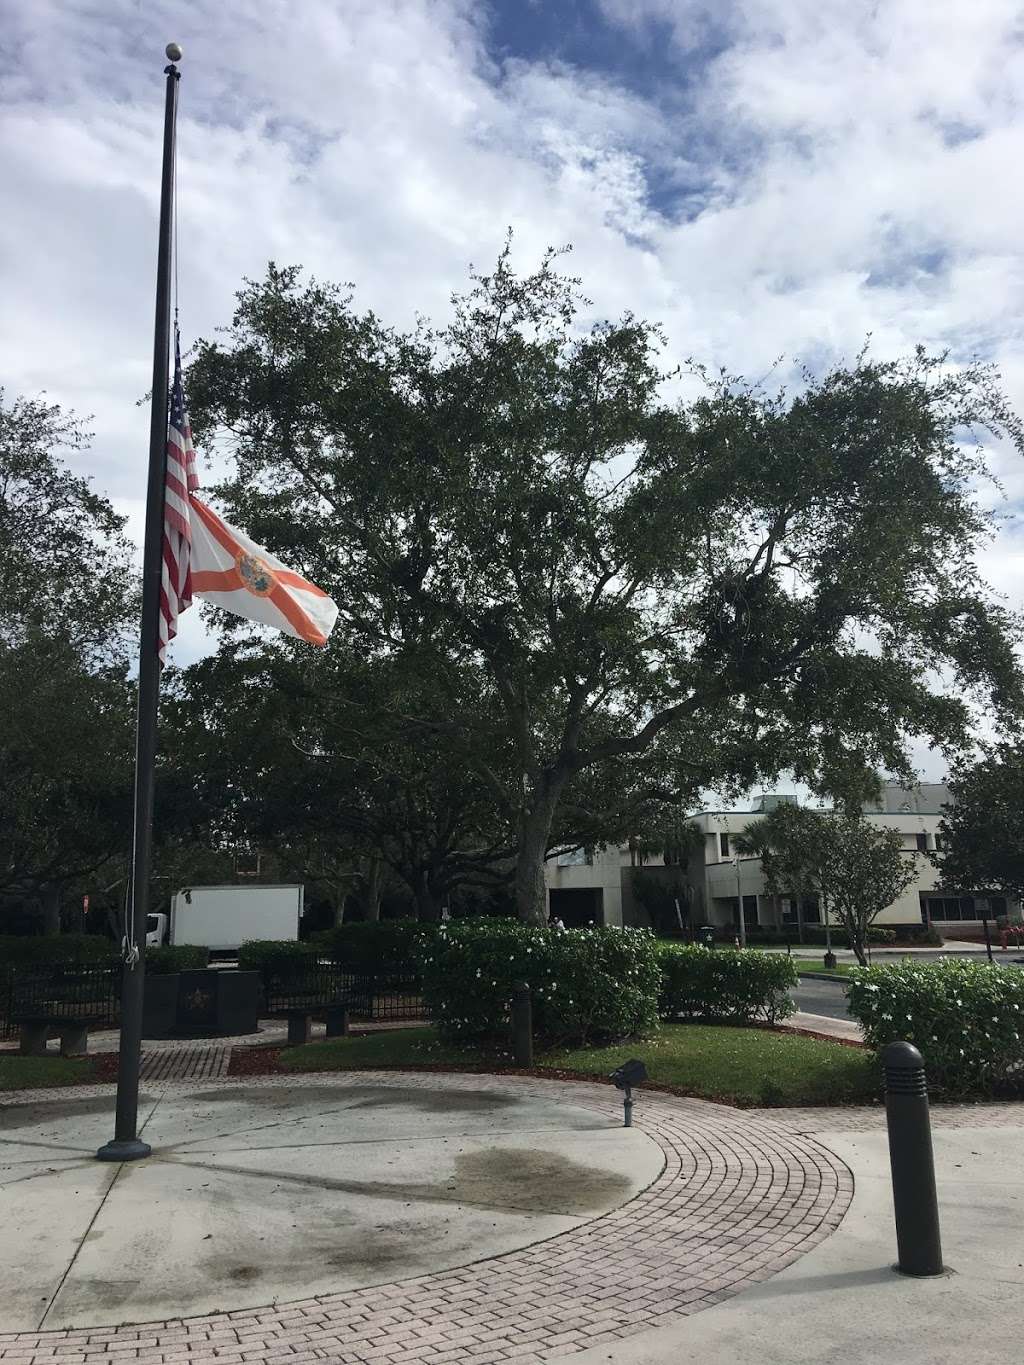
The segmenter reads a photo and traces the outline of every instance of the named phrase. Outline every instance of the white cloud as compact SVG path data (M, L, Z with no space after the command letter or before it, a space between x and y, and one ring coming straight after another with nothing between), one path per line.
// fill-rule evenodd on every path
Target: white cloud
M856 353L869 331L878 354L904 353L916 342L998 359L1017 407L1024 410L1024 283L1019 240L1024 211L1021 23L1014 0L909 0L868 8L834 0L743 0L706 6L686 0L600 0L601 10L640 59L667 43L680 79L620 82L614 72L551 57L497 61L487 49L487 6L465 0L198 0L186 7L163 0L36 0L8 9L0 142L6 208L0 222L0 353L9 390L40 391L94 416L93 474L138 526L148 431L147 410L134 404L148 387L164 42L176 37L185 47L180 95L180 265L185 341L226 321L241 277L262 275L268 257L357 285L357 299L401 326L420 313L442 315L469 262L490 264L510 223L524 265L552 243L575 242L573 265L601 314L629 308L664 321L675 351L759 377L780 354L816 361ZM986 569L1016 604L1024 600L1021 529L1015 524L985 556ZM1010 498L1024 500L1024 469L1000 450L995 459ZM180 642L196 652L205 638L198 628Z

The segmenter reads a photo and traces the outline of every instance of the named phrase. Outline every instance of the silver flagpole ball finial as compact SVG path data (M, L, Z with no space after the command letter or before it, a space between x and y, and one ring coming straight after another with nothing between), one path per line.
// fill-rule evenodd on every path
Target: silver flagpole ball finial
M182 49L179 44L173 42L168 44L165 50L167 58L172 62L176 62L181 60L183 55Z

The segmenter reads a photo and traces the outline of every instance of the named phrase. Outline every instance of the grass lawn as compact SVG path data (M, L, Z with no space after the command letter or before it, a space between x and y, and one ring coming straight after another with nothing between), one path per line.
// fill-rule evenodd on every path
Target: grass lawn
M879 1081L873 1056L864 1050L767 1030L688 1025L666 1025L653 1039L617 1046L558 1050L538 1055L536 1066L604 1077L631 1056L641 1057L646 1063L651 1083L705 1098L730 1101L742 1106L868 1103L879 1095ZM419 1028L320 1042L282 1052L278 1064L287 1071L340 1070L361 1067L442 1064L509 1067L512 1059L506 1054L484 1054L475 1048L442 1046L431 1028Z
M94 1083L97 1079L91 1062L86 1059L80 1060L58 1057L34 1057L15 1054L0 1054L0 1091L67 1086Z
M798 959L796 964L799 975L812 974L818 976L827 976L841 980L847 978L857 964L838 963L834 968L827 968L819 961Z

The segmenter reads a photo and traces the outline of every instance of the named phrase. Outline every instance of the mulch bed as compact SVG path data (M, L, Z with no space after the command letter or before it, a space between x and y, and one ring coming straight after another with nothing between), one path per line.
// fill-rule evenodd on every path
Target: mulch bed
M119 1056L115 1051L108 1053L97 1053L90 1058L96 1081L100 1083L117 1080Z

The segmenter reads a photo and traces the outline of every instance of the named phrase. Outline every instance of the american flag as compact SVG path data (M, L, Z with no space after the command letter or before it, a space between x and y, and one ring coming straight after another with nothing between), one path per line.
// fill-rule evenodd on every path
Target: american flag
M192 602L191 559L191 535L189 497L199 486L189 420L185 407L182 380L179 334L175 327L175 358L173 386L171 391L166 466L158 654L161 665L165 662L167 646L177 633L178 617Z

